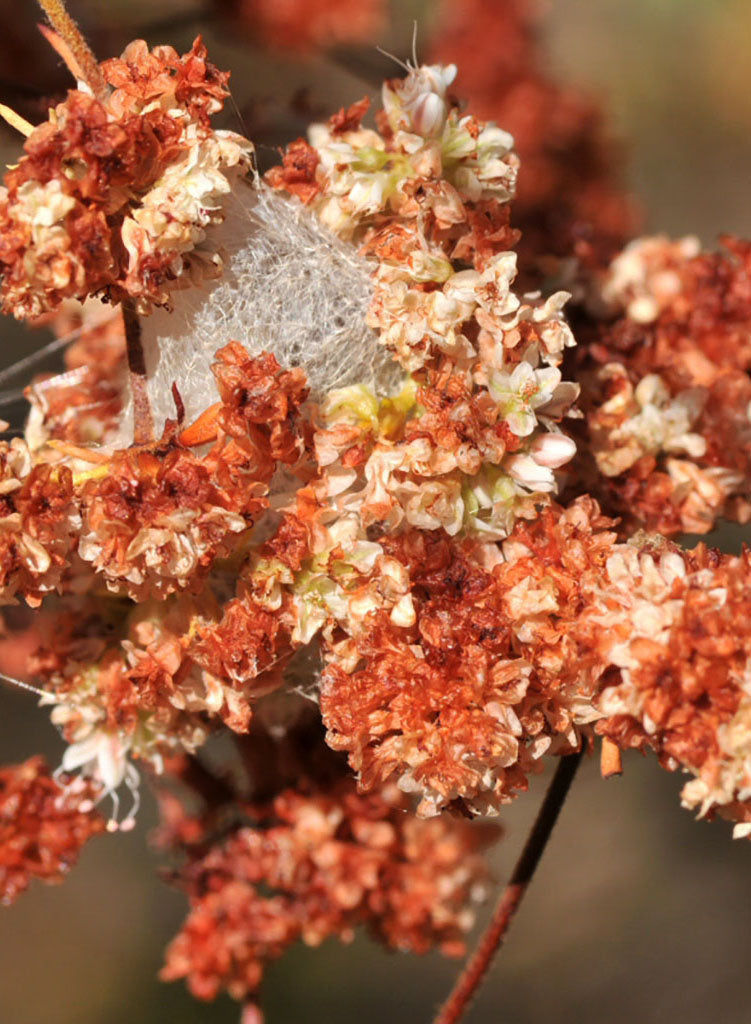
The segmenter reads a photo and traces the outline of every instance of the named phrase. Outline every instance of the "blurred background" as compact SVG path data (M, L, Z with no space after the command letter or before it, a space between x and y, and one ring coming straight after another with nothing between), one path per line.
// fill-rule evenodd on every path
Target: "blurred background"
M681 779L661 771L654 762L631 754L620 779L601 782L595 758L585 762L511 937L468 1019L475 1024L513 1020L515 1024L620 1022L745 1024L751 1020L751 848L731 841L729 825L697 823L678 804ZM751 29L751 3L743 0L558 0L539 8L543 74L595 98L602 109L622 182L643 206L643 224L649 232L696 233L710 246L719 232L751 233L751 75L747 52ZM0 1023L5 1024L205 1024L238 1020L239 1008L228 999L207 1005L194 1002L180 985L166 986L155 980L163 949L185 915L184 899L159 881L147 842L156 814L148 799L135 833L92 841L64 887L35 886L10 909L0 909ZM397 73L375 45L403 58L409 55L416 20L418 56L428 53L441 16L440 4L426 0L393 0L377 23L368 21L369 0L340 1L339 23L322 27L313 41L285 31L284 12L300 5L278 0L273 30L244 14L269 6L257 0L70 0L70 6L101 57L117 54L134 35L184 48L200 30L216 65L233 70L233 102L225 115L229 126L244 125L268 166L278 146L302 133L308 122L368 93L383 76ZM269 971L263 994L270 1024L429 1021L460 967L435 955L421 958L389 954L361 937L350 948L331 943L316 950L296 949ZM32 0L0 0L0 99L35 121L67 85L65 73L34 28L39 15ZM5 688L0 709L0 761L19 761L40 750L57 764L63 747L33 698ZM543 778L503 816L506 834L492 856L499 883L508 875L548 781ZM2 320L2 361L9 364L38 346L41 337ZM9 163L20 150L16 137L0 132L0 156ZM498 61L508 58L502 27L508 3L498 0ZM728 551L741 544L741 530L717 538ZM308 0L309 26L322 2ZM347 41L343 23L359 38Z

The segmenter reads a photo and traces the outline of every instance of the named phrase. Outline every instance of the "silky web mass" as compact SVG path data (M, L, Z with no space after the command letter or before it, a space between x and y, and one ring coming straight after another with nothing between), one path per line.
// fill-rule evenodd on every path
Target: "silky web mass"
M174 311L158 310L142 321L151 406L158 433L165 419L176 415L170 387L176 382L190 421L218 396L211 368L219 341L238 340L253 355L266 351L273 353L284 367L304 366L314 398L336 388L360 381L384 394L400 377L399 368L366 323L366 314L372 299L372 268L353 246L341 241L297 201L277 194L265 186L239 182L234 188L225 221L212 230L213 240L226 256L222 277L204 282L202 287L176 291Z

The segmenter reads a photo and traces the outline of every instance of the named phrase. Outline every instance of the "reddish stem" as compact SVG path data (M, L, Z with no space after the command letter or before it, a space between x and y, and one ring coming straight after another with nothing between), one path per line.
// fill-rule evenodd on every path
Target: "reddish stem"
M154 440L153 422L148 394L145 360L141 339L141 327L138 315L132 302L126 300L122 306L126 343L126 347L129 370L134 413L134 444L139 445L147 445Z
M466 964L450 996L434 1020L434 1024L456 1024L468 1009L507 933L542 856L582 757L583 750L561 759L510 880L503 892L487 928L474 952Z
M80 72L96 98L103 102L108 96L107 84L101 71L99 64L77 25L67 12L64 0L38 0L40 6L45 13L51 25L64 44L73 60L66 59L67 55L63 50L62 55L75 77Z

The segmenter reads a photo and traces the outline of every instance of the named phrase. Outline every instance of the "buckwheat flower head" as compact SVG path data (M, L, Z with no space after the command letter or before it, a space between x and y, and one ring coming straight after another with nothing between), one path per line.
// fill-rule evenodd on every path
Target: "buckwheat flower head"
M722 253L702 254L694 240L640 239L622 249L631 212L613 184L592 110L513 57L530 49L530 13L516 0L503 11L518 49L481 40L479 95L520 127L532 172L517 204L524 168L511 133L458 104L454 63L409 64L381 89L381 109L371 116L367 98L347 105L291 143L264 176L254 167L252 142L211 125L230 92L198 39L188 54L135 41L119 59L89 63L88 74L29 136L0 196L0 296L7 311L51 325L65 351L63 372L35 377L26 390L32 409L22 437L0 442L0 602L37 608L18 685L35 690L66 742L57 784L36 761L0 774L0 887L12 898L32 874L55 877L103 822L93 806L111 800L110 832L133 826L144 775L156 787L163 813L158 842L177 860L171 879L189 895L190 913L168 952L163 978L183 978L200 999L227 992L252 1006L266 966L296 941L349 940L360 925L395 950L459 952L488 874L478 853L490 834L462 819L499 814L552 759L580 753L601 734L606 752L651 748L665 767L689 774L681 801L702 816L729 817L738 836L751 834L751 693L748 631L751 559L677 548L669 535L751 517L751 247L729 238ZM224 7L283 45L312 46L341 5L326 1L295 8L285 36L276 12L256 1ZM486 0L472 0L475 23L459 45L493 21ZM349 38L377 11L362 3Z
M749 651L748 616L751 593L748 553L738 557L721 556L700 547L690 555L668 550L661 556L639 555L634 547L623 546L622 551L608 563L608 575L617 592L627 597L621 610L610 616L603 651L620 672L620 680L607 683L597 702L606 717L596 728L622 746L653 748L665 767L687 771L695 777L683 787L682 804L703 816L719 813L739 823L735 834L746 835L751 795L751 763L749 759ZM619 618L625 612L628 620L619 626Z
M673 242L662 236L633 241L604 274L595 276L589 311L578 330L588 438L581 450L590 447L601 476L594 487L606 508L624 516L627 529L642 524L668 535L680 531L703 533L711 530L719 516L746 522L749 517L749 454L751 450L749 326L751 322L751 276L748 243L725 238L726 251L701 253L693 237Z
M216 845L204 856L187 862L176 881L189 892L191 912L169 948L161 977L167 981L185 977L194 996L211 1000L223 989L238 1000L255 994L267 965L298 940L315 947L332 935L349 942L358 926L364 926L393 948L423 953L437 946L454 955L462 952L464 936L473 922L472 903L483 889L487 871L477 851L489 838L459 820L421 822L404 813L407 801L392 787L368 796L359 796L347 780L322 793L290 789L282 791L269 805L252 808L255 824L237 830L228 841Z
M103 62L101 69L107 94L96 98L83 82L28 136L20 162L7 173L0 197L2 300L4 310L27 318L57 307L63 299L99 295L115 301L131 297L141 309L169 304L171 290L195 276L218 273L222 258L210 245L201 247L208 227L224 217L221 201L235 175L248 172L252 148L238 134L212 131L209 118L224 104L227 76L209 64L200 38L183 58L165 45L150 52L143 41L132 42L121 58Z
M35 465L27 444L23 439L15 438L9 442L0 441L0 600L0 604L12 603L19 592L23 594L29 604L38 605L44 595L60 585L75 546L77 532L80 527L80 515L72 500L72 480L70 470L64 467L56 471L50 466L42 464Z
M529 523L520 523L491 561L482 543L458 542L436 533L412 533L390 542L386 548L398 564L410 565L412 614L408 618L374 612L351 642L333 643L322 680L321 709L331 746L346 750L365 787L393 778L404 791L420 794L419 814L428 816L448 805L459 805L477 813L494 813L527 786L528 774L540 770L542 755L574 749L579 743L578 727L599 717L593 703L605 661L586 654L578 633L582 604L593 599L601 580L603 562L616 539L594 504L583 502L566 511L552 509Z
M34 757L19 765L0 768L0 903L10 904L25 890L32 879L37 878L49 883L59 882L75 863L82 847L90 838L104 829L104 820L92 807L97 790L81 780L66 783L53 778L41 757Z

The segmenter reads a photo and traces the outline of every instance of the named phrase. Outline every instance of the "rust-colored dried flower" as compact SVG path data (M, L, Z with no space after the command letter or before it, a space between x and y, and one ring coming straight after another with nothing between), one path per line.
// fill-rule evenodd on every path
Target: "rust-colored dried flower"
M287 147L278 166L257 175L250 141L211 126L229 91L198 38L187 54L134 41L120 58L97 63L58 0L41 0L58 33L47 33L79 83L35 130L11 111L7 118L29 138L0 195L0 296L6 311L45 322L70 341L63 373L37 378L26 389L33 408L22 437L0 442L0 602L39 609L5 678L37 693L66 741L60 785L38 759L0 772L0 894L10 902L33 876L56 880L102 823L93 801L112 800L110 831L134 825L142 773L157 785L163 817L157 841L178 859L174 879L188 894L191 912L168 952L163 978L184 978L197 997L255 1000L265 967L296 941L348 940L360 925L395 950L460 952L487 874L479 852L491 833L462 819L498 814L547 763L559 761L543 812L482 948L501 940L584 748L603 736L606 774L619 770L621 749L652 748L664 766L691 774L681 799L701 815L729 817L738 836L751 836L751 557L679 549L669 535L751 517L751 244L728 239L724 253L701 254L695 240L639 239L626 246L632 211L614 183L595 108L556 86L533 60L532 20L527 2L449 4L436 49L470 55L459 80L478 100L467 112L454 95L455 65L405 65L405 77L385 81L375 117L366 98L344 107ZM370 32L380 3L226 3L260 38L303 50ZM488 962L468 972L470 993Z
M223 218L220 197L230 189L229 178L248 170L251 147L235 133L211 131L210 116L220 109L227 94L227 77L207 61L206 51L199 38L184 57L165 45L149 52L144 41L132 42L121 58L103 62L100 70L108 89L105 97L94 97L86 86L73 90L27 138L22 159L7 174L0 195L0 260L3 310L28 318L56 308L65 299L98 295L113 301L131 298L146 310L151 304L166 305L180 274L216 274L220 259L215 251L201 249L207 226Z
M751 391L748 374L751 363L751 248L748 243L728 238L724 252L700 253L697 239L687 238L675 243L659 236L631 243L597 282L589 313L578 334L583 343L579 355L588 359L582 378L588 440L581 452L591 452L600 475L592 486L607 508L624 517L628 528L639 524L668 536L678 532L710 532L719 516L746 522L751 515L751 428L748 413Z
M472 902L479 894L488 875L478 849L490 839L489 834L455 818L421 822L407 814L408 800L393 787L367 796L359 796L348 779L323 792L286 789L269 804L251 809L257 824L243 828L182 869L178 880L191 897L191 912L169 948L162 976L167 981L185 977L194 996L211 1000L223 989L239 1000L256 993L266 965L297 940L316 946L332 935L348 942L357 926L366 926L393 948L422 952L437 946L454 955L463 951L463 939L473 921Z
M77 860L81 849L90 838L104 830L104 820L94 809L95 789L80 780L59 782L53 778L41 757L33 757L22 764L3 767L0 771L0 903L10 904L27 888L30 881L36 878L49 883L60 882Z

